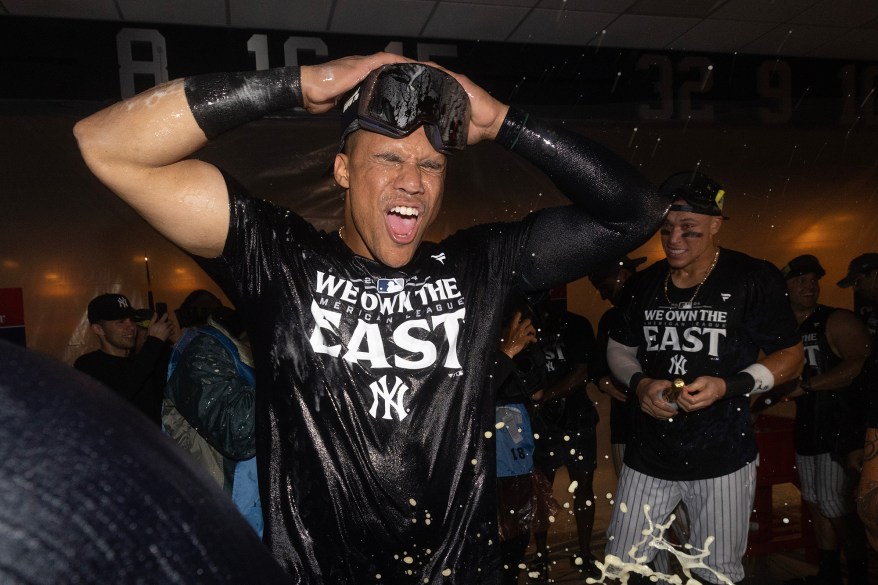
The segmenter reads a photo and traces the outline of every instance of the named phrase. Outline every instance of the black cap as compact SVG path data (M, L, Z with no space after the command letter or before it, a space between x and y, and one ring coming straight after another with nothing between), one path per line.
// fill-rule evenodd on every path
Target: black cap
M124 295L113 293L106 293L96 297L89 302L87 313L89 322L93 324L102 321L107 321L125 319L134 317L135 311L131 306L128 300Z
M852 287L858 276L866 274L878 268L878 253L865 253L855 258L849 263L848 272L845 278L837 282L838 286L844 288Z
M806 274L813 273L818 279L823 277L826 273L816 257L809 254L805 254L797 257L789 261L781 270L786 279L802 276Z
M617 261L605 264L591 271L589 278L592 283L598 283L621 269L627 269L635 273L637 266L647 261L646 257L631 258L624 256Z
M682 199L686 201L687 205L672 205L670 211L684 211L713 216L719 216L728 219L723 213L725 191L722 186L705 175L696 171L683 171L670 176L660 187L661 193L673 200Z

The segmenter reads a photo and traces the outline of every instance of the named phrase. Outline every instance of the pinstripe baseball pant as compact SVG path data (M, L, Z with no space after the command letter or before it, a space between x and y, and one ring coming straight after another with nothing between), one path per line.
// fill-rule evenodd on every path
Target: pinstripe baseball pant
M649 517L656 523L664 523L680 501L684 502L689 512L690 530L690 544L699 549L703 548L709 535L715 538L704 564L734 582L742 581L745 576L742 561L746 548L750 517L755 492L757 460L728 475L710 479L681 481L664 480L652 477L623 466L616 495L616 502L607 532L608 540L606 552L617 556L624 562L634 562L629 550L644 539L643 532L649 529L649 522L643 511L644 505L650 506ZM645 556L648 562L654 558L657 549L644 544L634 550L634 556ZM719 583L714 576L703 570L696 569L692 572L706 582ZM625 512L621 510L623 502L626 508Z
M847 489L845 472L842 466L831 458L829 452L811 456L796 454L796 462L801 485L800 489L802 497L805 501L816 504L821 514L827 518L839 518L851 511L848 499L844 495Z

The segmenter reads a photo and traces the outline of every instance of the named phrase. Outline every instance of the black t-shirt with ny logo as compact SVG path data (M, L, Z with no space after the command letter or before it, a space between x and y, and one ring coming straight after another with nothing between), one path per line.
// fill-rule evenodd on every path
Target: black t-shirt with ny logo
M632 276L625 286L625 320L610 335L617 341L630 347L638 346L638 357L646 377L669 380L680 378L689 383L699 376L729 377L757 361L760 349L768 354L801 342L787 297L785 283L779 270L769 263L729 249L722 249L714 270L696 293L696 287L679 291L669 281L667 296L664 288L670 265L663 260ZM739 396L719 400L708 408L690 413L681 411L669 421L657 420L637 408L631 436L626 448L625 463L639 472L669 480L689 480L716 477L730 473L756 458L757 448L750 424L749 397Z
M499 573L495 499L494 398L488 381L506 295L516 281L521 253L531 225L529 218L519 223L485 225L461 231L439 244L423 243L405 269L393 269L352 254L336 233L322 233L294 213L240 193L232 183L231 227L222 257L198 262L219 282L247 321L256 362L260 481L266 518L265 541L290 575L302 583L494 583Z

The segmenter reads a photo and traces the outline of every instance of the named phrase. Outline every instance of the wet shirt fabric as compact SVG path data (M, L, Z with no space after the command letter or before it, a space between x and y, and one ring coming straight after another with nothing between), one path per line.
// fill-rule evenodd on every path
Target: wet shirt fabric
M482 226L460 232L439 244L423 244L403 271L352 254L336 234L319 232L301 218L287 210L250 198L230 183L232 223L222 257L199 262L223 286L248 323L257 371L257 441L266 514L265 542L298 583L493 583L497 572L494 439L494 395L488 389L489 356L496 345L503 299L516 273L517 259L531 222Z
M848 393L849 387L831 391L812 391L795 398L796 407L795 430L795 444L796 452L801 455L813 455L834 452L847 424L852 422ZM799 330L805 347L805 364L802 377L806 380L813 376L826 372L843 360L833 353L825 334L826 323L835 308L819 305L800 326Z
M798 344L801 339L796 330L796 322L786 297L786 287L781 273L769 263L729 249L722 249L716 267L690 303L695 288L681 290L668 283L670 302L665 296L665 284L670 265L663 260L632 276L626 284L625 317L624 326L610 334L613 339L630 347L638 346L638 357L646 377L669 380L681 378L688 384L699 376L728 377L757 361L760 349L767 354ZM667 480L680 481L719 477L735 471L757 458L757 447L750 423L749 396L744 395L719 400L707 408L689 413L681 410L671 420L658 420L637 409L624 460L626 465L642 473Z

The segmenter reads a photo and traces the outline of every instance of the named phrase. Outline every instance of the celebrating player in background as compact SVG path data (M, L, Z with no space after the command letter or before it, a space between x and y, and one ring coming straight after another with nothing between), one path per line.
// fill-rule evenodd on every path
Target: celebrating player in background
M626 162L586 138L551 126L499 102L467 78L388 54L339 59L321 65L194 77L172 82L105 109L77 124L75 133L85 160L96 175L171 240L192 254L222 287L246 320L255 357L259 485L266 514L264 540L294 580L304 583L420 583L447 580L463 584L493 582L499 575L495 501L494 398L489 389L487 356L496 345L501 325L502 300L515 285L527 290L544 289L585 275L597 262L623 254L651 236L669 202ZM334 178L345 191L343 226L335 233L318 232L300 216L254 197L218 168L189 156L224 131L277 110L300 106L317 115L344 101L342 147L334 162ZM494 140L538 165L573 202L572 206L538 211L519 222L468 228L437 244L421 242L440 209L449 154L484 140Z
M867 416L861 476L857 492L857 505L858 515L864 524L871 546L878 551L878 351L874 350L878 333L878 313L874 310L878 303L878 253L871 252L859 255L850 261L846 276L837 283L839 287L852 289L854 296L854 306L857 313L864 322L872 335L872 351L858 381L868 405L863 408Z
M850 451L862 449L864 428L858 422L865 403L859 403L853 382L859 375L869 353L870 339L868 330L853 312L819 304L820 287L819 281L826 273L815 256L806 254L792 259L782 269L786 282L790 301L805 348L805 367L801 378L775 388L759 396L750 409L754 414L777 402L782 395L794 396L796 405L795 432L796 463L802 497L809 505L819 556L818 575L786 582L841 584L841 548L845 550L849 584L865 585L867 581L865 538L854 509L853 489L856 484L856 470L845 468Z
M557 287L538 296L533 308L546 364L546 385L533 417L534 434L538 437L534 458L536 465L553 485L557 471L564 466L575 489L573 493L573 511L577 529L578 550L574 549L569 559L572 565L587 577L596 577L598 573L591 550L591 542L595 512L593 482L597 461L596 426L600 418L586 390L589 374L587 365L596 345L592 325L586 318L567 311L566 287ZM548 511L542 507L537 512L536 525L544 529L535 529L536 560L531 566L531 573L537 573L546 581L551 568L548 541Z
M690 544L703 549L709 537L716 537L704 562L708 568L694 571L700 579L720 584L719 574L739 583L745 576L742 564L754 494L758 451L750 423L749 394L770 390L773 384L796 378L802 369L803 349L780 272L771 264L719 246L716 240L723 222L724 189L705 175L695 172L684 172L671 176L661 188L674 201L659 231L666 258L630 278L625 289L625 320L608 341L608 361L614 376L628 384L640 405L626 450L608 535L607 553L629 563L642 554L651 561L656 550L642 543L650 521L665 522L680 500L686 505L690 520Z

